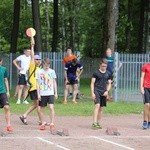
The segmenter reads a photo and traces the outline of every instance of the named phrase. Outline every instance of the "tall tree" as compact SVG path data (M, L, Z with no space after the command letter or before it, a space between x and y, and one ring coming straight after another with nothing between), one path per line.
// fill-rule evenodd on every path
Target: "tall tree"
M146 4L146 0L141 0L141 3L140 8L141 6L140 13L139 28L138 43L138 52L141 53L141 52L144 53L145 52L144 49L143 41L144 33L144 16Z
M19 23L20 9L20 0L14 0L14 10L13 23L13 27L11 35L11 41L10 52L12 53L16 53L17 45L18 34L19 28Z
M53 9L54 7L53 14L53 32L52 47L52 52L57 51L58 37L58 0L54 0L53 3Z
M132 26L131 28L132 24L132 14L133 4L133 0L128 0L128 24L126 30L126 50L129 51L130 50L131 42L131 34Z
M32 0L32 8L33 22L33 27L34 27L36 31L35 42L35 51L38 52L42 51L41 46L41 33L40 18L39 4L39 0Z
M106 25L105 31L106 33L104 44L104 47L107 48L109 47L110 48L113 50L115 49L116 37L116 26L118 18L118 0L107 0L107 7L106 18L105 22L106 21L105 25Z

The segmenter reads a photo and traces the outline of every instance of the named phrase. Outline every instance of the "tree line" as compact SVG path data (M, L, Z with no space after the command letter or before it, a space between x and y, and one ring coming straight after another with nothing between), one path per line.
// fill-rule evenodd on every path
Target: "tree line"
M150 14L150 0L125 0L123 1L115 0L56 0L6 0L0 2L0 7L1 11L0 16L0 51L4 53L13 53L22 52L24 48L30 47L29 39L26 35L25 32L28 27L32 27L36 29L35 43L35 52L57 52L64 51L68 47L72 47L74 51L81 51L82 56L91 57L99 57L103 55L105 51L108 47L115 51L127 53L146 53L150 47L150 38L149 40L150 26L149 20Z

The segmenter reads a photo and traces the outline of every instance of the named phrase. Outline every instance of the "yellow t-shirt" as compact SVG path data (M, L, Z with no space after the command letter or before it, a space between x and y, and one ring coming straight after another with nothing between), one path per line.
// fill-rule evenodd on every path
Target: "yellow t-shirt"
M38 66L35 66L35 63L33 62L30 63L30 67L29 67L29 76L30 78L29 78L29 81L31 83L31 88L29 89L29 91L33 91L33 90L36 90L38 88L36 87L36 79L35 77L37 72L39 71L40 68ZM35 72L33 72L35 68ZM30 75L31 75L31 78ZM36 67L36 68L35 67ZM32 72L33 72L33 73ZM32 75L31 74L32 74Z

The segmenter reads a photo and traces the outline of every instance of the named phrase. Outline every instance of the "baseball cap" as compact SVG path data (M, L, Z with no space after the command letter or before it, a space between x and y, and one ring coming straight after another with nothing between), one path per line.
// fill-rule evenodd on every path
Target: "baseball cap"
M34 55L34 59L42 60L40 59L42 58L38 55Z

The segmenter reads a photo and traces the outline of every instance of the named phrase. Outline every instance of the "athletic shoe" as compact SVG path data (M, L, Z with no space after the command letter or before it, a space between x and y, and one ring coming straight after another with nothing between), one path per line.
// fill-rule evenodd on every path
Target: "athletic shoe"
M16 103L17 104L21 104L21 101L18 99Z
M40 128L40 130L45 130L45 125L41 125Z
M142 127L144 128L142 129L147 129L148 127L148 123L144 121Z
M25 101L24 99L23 104L29 104L29 103L26 99Z
M50 129L55 129L55 126L52 122L50 125Z
M92 128L97 129L102 129L101 125L98 124L100 123L96 123L96 122L92 124Z
M8 133L12 133L13 132L13 128L11 126L7 126L7 131Z

